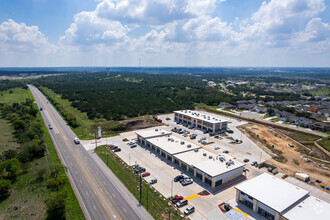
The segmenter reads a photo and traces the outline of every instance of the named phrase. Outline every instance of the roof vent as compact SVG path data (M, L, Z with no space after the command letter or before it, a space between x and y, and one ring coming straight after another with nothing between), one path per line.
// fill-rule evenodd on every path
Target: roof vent
M207 156L207 153L203 153L203 156Z
M191 148L191 144L188 144L187 147L190 148Z
M198 148L197 148L193 150L196 152L198 152Z
M155 131L158 131L158 129L155 129Z
M213 157L214 156L209 156L209 159L212 159Z
M183 141L182 141L180 142L182 146L185 142Z

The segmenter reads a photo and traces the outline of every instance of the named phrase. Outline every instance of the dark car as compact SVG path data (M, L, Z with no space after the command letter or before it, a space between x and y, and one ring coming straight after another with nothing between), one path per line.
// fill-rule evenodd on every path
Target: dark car
M247 158L243 160L245 163L249 162L249 158L248 160Z
M229 151L228 150L224 150L223 153L229 153Z
M179 175L174 178L174 182L177 182L185 178L184 177L183 175Z
M152 179L149 183L149 184L153 184L157 183L157 179Z
M40 112L41 111L44 109L40 108Z
M184 206L188 204L188 200L184 199L176 203L176 206L179 208Z
M235 133L234 132L233 130L229 130L228 128L227 133L233 134L231 133Z
M138 146L135 144L134 144L130 146L130 148L134 148Z
M170 201L174 204L175 204L184 198L181 196L177 196Z
M118 148L114 149L114 152L120 152L121 150L121 148Z

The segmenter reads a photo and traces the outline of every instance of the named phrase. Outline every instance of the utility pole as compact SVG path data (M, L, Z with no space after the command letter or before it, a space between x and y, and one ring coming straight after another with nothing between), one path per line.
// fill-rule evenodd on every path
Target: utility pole
M140 178L140 201L139 202L141 206L142 204L142 177L141 172L139 172Z

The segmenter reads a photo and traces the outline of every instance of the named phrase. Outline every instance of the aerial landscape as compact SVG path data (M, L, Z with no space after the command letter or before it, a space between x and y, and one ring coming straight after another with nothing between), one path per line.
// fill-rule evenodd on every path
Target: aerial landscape
M82 0L3 0L0 6L0 219L106 219L135 220L139 219L248 220L292 220L329 219L330 211L330 0Z

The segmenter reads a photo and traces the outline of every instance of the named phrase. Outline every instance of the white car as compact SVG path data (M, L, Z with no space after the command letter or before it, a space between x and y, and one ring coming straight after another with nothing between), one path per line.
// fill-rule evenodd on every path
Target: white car
M76 144L80 144L80 140L76 137L74 139L74 143Z

